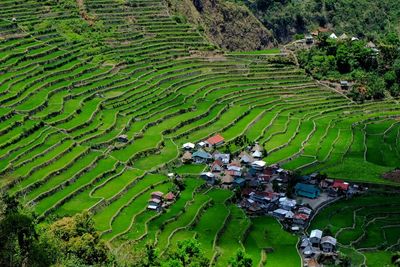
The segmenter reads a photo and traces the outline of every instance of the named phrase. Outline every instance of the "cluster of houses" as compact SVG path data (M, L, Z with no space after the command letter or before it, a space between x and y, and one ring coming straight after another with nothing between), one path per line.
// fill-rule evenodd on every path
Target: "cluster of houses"
M151 193L151 198L149 199L147 208L150 210L155 210L153 211L161 212L163 209L164 208L170 205L175 201L176 197L172 192L170 192L165 195L163 194L165 193L158 191L156 191Z
M233 189L240 188L241 198L239 205L250 215L271 215L279 219L285 228L292 231L298 231L306 228L314 212L313 207L308 204L304 199L314 200L319 198L322 192L325 198L334 198L344 194L351 194L356 188L341 180L319 179L319 174L315 173L307 176L303 176L294 187L295 199L288 198L285 193L292 175L290 171L285 170L276 164L267 166L266 162L262 160L264 151L262 146L256 143L242 151L236 156L226 153L220 153L217 148L224 144L224 139L221 135L217 134L197 144L187 143L182 146L184 152L181 159L183 163L206 164L208 165L207 171L201 173L200 177L206 181L209 185L217 186L228 189Z
M320 255L331 256L335 256L337 248L337 241L334 237L327 235L323 236L323 232L317 229L311 231L310 236L303 236L300 243L299 248L302 254L305 263L311 262L316 263L318 258ZM309 266L312 264L308 264Z

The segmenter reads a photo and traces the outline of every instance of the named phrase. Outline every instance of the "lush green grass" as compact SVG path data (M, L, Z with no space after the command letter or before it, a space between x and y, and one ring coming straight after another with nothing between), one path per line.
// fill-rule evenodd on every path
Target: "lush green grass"
M226 200L231 196L231 191L199 189L204 181L196 178L206 165L179 165L182 143L199 141L218 132L229 142L242 135L264 146L269 154L264 159L269 163L284 163L284 167L305 172L322 171L335 178L358 181L389 183L381 178L382 173L392 170L400 161L400 109L394 100L356 104L334 91L320 87L283 56L277 56L281 51L276 48L266 50L232 53L216 53L193 25L179 24L169 17L161 0L134 5L86 3L101 28L94 36L90 26L75 32L59 25L71 21L68 11L58 7L66 16L57 17L50 11L45 16L27 13L31 4L38 4L38 0L19 2L12 10L19 16L16 29L27 31L27 36L11 36L1 27L0 58L0 151L0 186L9 186L8 192L20 196L22 203L30 205L40 215L66 216L88 209L94 213L95 227L113 248L120 245L141 246L148 241L154 241L161 252L174 247L179 239L195 237L200 241L208 259L216 256L215 265L225 267L238 248L243 248L250 254L256 266L263 258L268 266L294 266L300 264L295 248L297 238L282 230L273 218L248 218L238 207ZM315 219L315 227L329 227L344 245L361 238L352 250L381 243L386 247L396 243L400 230L393 223L394 214L367 225L368 221L382 214L367 212L372 203L379 203L381 213L387 214L392 207L385 207L380 196L333 205ZM165 174L170 172L184 175L186 186L175 203L162 214L147 211L146 206L150 192L157 190L168 192L172 186ZM40 32L35 31L38 22L55 26L55 30ZM366 261L373 262L385 254L369 253ZM358 209L354 229L339 230L353 225L353 211ZM243 148L239 143L229 147L236 152ZM127 135L128 143L116 140L121 135ZM267 248L273 248L273 253L261 254ZM132 27L132 13L138 26ZM364 229L371 234L362 237ZM143 238L139 243L129 242ZM2 14L11 12L8 7ZM398 201L395 195L390 201Z
M259 217L251 220L251 227L247 237L244 243L246 250L253 260L255 266L262 262L263 254L265 249L271 249L274 252L266 253L266 261L264 262L265 266L296 266L300 265L300 257L297 252L296 245L298 238L282 229L281 225L273 217Z
M381 256L386 265L388 257L383 255L390 254L390 251L384 251L398 243L400 229L398 225L399 216L398 209L400 206L400 199L396 193L385 192L371 193L345 200L341 200L329 206L321 211L312 222L310 229L329 229L337 238L342 245L351 246L344 249L342 252L347 254L356 262L360 262L360 255L367 257L367 262L371 261L367 266L378 266L377 259ZM364 249L365 248L373 249L369 253L359 249ZM388 197L391 201L388 205Z

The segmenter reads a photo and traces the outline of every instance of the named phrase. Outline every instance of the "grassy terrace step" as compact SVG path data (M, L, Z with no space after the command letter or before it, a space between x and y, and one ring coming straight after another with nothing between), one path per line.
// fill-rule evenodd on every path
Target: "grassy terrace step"
M244 247L246 248L246 252L251 256L255 265L278 266L298 266L300 263L300 258L296 250L297 237L283 230L281 225L272 217L260 217L251 219L251 225L244 242ZM263 249L272 249L272 253L266 253ZM266 262L262 262L264 252L266 255Z
M182 213L185 208L190 204L196 191L200 189L200 186L204 184L204 181L197 179L185 179L185 189L180 193L179 197L176 202L167 209L166 212L160 215L145 223L140 224L136 223L124 234L118 238L118 242L123 242L137 240L144 237L143 239L153 243L156 239L157 232L166 224L171 221ZM141 231L137 231L137 229L141 229Z
M247 229L250 227L251 223L250 219L246 217L246 215L242 209L234 205L229 205L230 213L229 217L227 221L226 225L217 241L217 247L219 254L217 257L216 264L218 266L228 266L231 258L235 256L236 251L241 248L243 248L243 242Z
M89 27L76 30L75 25L81 18L77 4L68 10L54 2L3 0L0 4L0 35L6 37L0 41L0 111L0 186L19 196L24 204L32 206L42 219L51 214L58 216L72 215L86 208L94 213L95 226L114 249L122 245L133 249L140 248L147 242L154 242L161 253L173 248L178 240L196 237L202 244L202 248L215 266L226 266L238 248L244 248L256 265L293 266L301 264L295 248L297 238L282 230L280 225L272 217L247 219L241 209L226 201L231 195L230 191L206 190L201 179L186 178L196 176L204 169L205 165L184 165L174 169L171 163L178 158L182 143L199 141L220 132L234 152L241 150L232 141L240 135L264 145L268 153L265 159L268 163L280 162L287 168L301 170L305 173L323 171L336 178L389 183L379 178L382 173L392 170L400 159L400 108L395 100L357 104L333 90L320 87L277 49L250 52L226 53L215 50L193 25L177 22L169 14L164 0L86 0L83 5L102 30L95 33ZM374 246L374 239L388 247L395 244L400 229L393 218L386 213L380 218L368 223L376 215L371 208L357 210L355 230L339 230L353 224L352 216L341 225L336 224L336 215L332 215L332 226L340 241L347 244L356 238L361 238L353 244L358 248ZM160 190L166 193L172 185L164 174L148 174L169 171L180 173L185 177L186 186L175 203L160 214L146 210L148 199L152 191ZM378 253L364 252L368 263L377 259ZM128 143L118 142L117 137L123 134L128 135ZM350 214L359 207L352 207L340 212ZM15 15L17 27L10 21ZM389 213L391 207L381 209ZM351 172L355 167L359 172Z
M215 189L208 192L207 194L211 199L212 202L211 207L205 209L200 215L197 222L189 229L179 230L182 231L187 231L191 232L196 233L196 237L202 245L206 258L212 258L214 253L214 243L216 239L219 232L224 225L226 220L229 215L229 211L226 207L225 202L231 197L233 193L229 191L217 189Z
M150 190L152 186L161 182L164 182L166 177L161 175L154 175L150 174L143 177L140 181L129 188L120 195L115 198L108 196L109 200L107 205L96 211L94 218L95 223L98 230L103 232L111 229L111 221L113 216L117 214L122 206L126 205L131 202L136 198L141 195ZM106 198L108 194L107 190L104 190L104 192L100 191L93 194L94 197L104 197Z
M104 179L107 174L115 169L116 164L116 160L110 158L106 158L99 161L93 169L79 177L75 181L58 191L43 199L35 205L35 209L38 214L43 215L47 214L55 210L60 212L57 208L81 191L90 186L97 181L101 179Z

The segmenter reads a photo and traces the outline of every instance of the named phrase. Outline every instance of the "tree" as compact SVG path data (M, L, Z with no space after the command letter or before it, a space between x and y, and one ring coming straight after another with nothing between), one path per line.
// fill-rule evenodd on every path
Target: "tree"
M336 60L338 71L341 73L347 73L351 71L350 57L350 53L346 45L342 44L338 46L336 54Z
M77 214L72 217L65 217L51 224L48 228L48 238L54 242L63 254L67 256L67 258L74 257L81 260L82 264L92 265L102 263L100 264L105 264L110 261L108 248L95 230L93 221L89 212L82 212L84 213Z
M230 266L235 267L251 267L253 262L252 260L243 250L239 249L240 250L237 250L236 254L230 261Z
M398 251L396 252L395 252L391 258L391 261L394 265L399 267L400 265L400 252Z
M177 249L168 255L165 261L160 266L167 267L171 266L200 267L204 267L210 265L207 259L204 255L200 247L200 243L194 239L188 239L190 240L178 241Z
M49 266L55 262L57 255L57 250L44 240L41 240L35 228L35 220L32 215L23 211L19 203L15 197L10 197L7 195L1 195L0 200L0 266Z

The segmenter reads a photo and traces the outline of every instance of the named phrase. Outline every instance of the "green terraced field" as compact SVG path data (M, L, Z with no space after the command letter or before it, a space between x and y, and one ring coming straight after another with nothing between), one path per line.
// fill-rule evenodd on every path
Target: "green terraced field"
M400 246L400 226L399 222L400 216L400 198L397 192L385 191L387 192L372 192L347 200L341 200L329 206L321 211L312 222L309 229L329 229L336 238L340 244L342 251L351 257L354 265L360 264L365 262L368 266L383 266L382 261L389 265L390 263L391 251L397 251Z
M278 223L268 218L250 220L229 201L229 192L199 189L200 181L189 179L180 199L165 213L158 215L145 210L145 204L151 191L156 189L167 191L171 185L166 176L167 171L174 171L185 176L196 176L205 166L176 166L182 143L199 141L217 132L223 135L235 151L241 149L230 142L245 134L251 141L259 141L268 152L267 163L281 163L285 167L306 172L323 171L334 177L358 181L388 183L379 176L400 165L400 106L396 99L361 104L357 104L337 92L319 86L294 65L290 58L278 49L240 53L227 53L212 45L194 25L177 22L171 17L164 0L84 0L84 8L94 21L93 27L81 17L78 6L72 1L67 5L55 0L2 0L0 6L0 186L32 207L40 217L72 215L85 209L93 211L96 227L111 246L139 246L151 240L162 250L174 246L177 239L195 236L201 241L208 257L218 266L225 266L236 249L243 248L250 254L256 264L263 262L268 266L280 266L277 262L279 255L288 255L282 266L299 265L299 258L294 248L297 239L283 231ZM117 142L117 136L128 135L128 143ZM264 247L274 247L274 253L266 256ZM368 227L379 229L383 226L377 223ZM257 236L258 231L265 232L267 237ZM350 234L343 233L343 239L352 238ZM371 254L366 257L373 262L375 256ZM279 239L287 240L280 245Z

